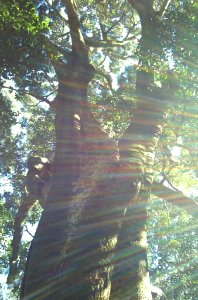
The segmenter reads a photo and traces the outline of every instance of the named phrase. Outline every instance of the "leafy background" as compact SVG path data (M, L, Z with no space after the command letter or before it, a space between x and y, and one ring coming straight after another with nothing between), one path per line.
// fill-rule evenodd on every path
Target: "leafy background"
M52 64L56 60L68 61L71 44L65 11L60 1L31 1L0 1L0 12L1 19L0 30L1 47L0 52L1 87L0 100L0 261L0 269L2 281L7 273L12 239L14 219L24 195L25 176L27 171L27 159L30 154L52 157L55 145L54 114L47 104L55 97L58 83ZM198 104L197 59L198 5L196 1L173 1L167 10L159 29L164 52L148 58L154 67L156 84L169 84L166 95L169 102L169 110L167 124L157 151L155 166L155 178L161 180L165 173L172 184L186 195L196 200L198 196L198 170L197 166L198 156ZM94 114L103 128L116 142L131 121L136 104L135 95L135 83L138 60L142 54L137 44L141 37L140 30L140 22L136 12L132 10L127 1L90 1L78 0L79 15L83 33L90 48L91 63L96 67L96 74L89 87L89 100ZM198 246L197 221L180 209L152 196L148 208L149 265L151 273L152 282L163 289L169 300L196 300L198 293L198 273L197 250ZM30 212L24 226L24 236L20 251L18 279L8 289L9 299L18 299L19 286L24 270L25 260L32 235L41 213L41 207L37 203ZM159 9L159 1L155 1L155 8ZM167 74L167 68L172 69L171 73ZM3 282L0 288L5 289ZM4 299L2 294L0 299Z

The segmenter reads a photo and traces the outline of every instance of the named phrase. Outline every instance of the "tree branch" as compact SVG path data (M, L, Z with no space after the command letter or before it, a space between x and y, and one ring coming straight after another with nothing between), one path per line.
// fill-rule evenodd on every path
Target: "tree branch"
M180 190L175 187L170 180L167 175L163 172L163 174L161 174L165 177L164 178L168 183L170 187L174 190L178 192L180 192Z
M107 34L120 23L123 18L125 14L125 12L126 0L123 5L123 11L119 19L113 23L111 27L106 31L106 35Z
M80 27L80 20L79 22L77 7L76 0L63 0L63 1L65 4L67 10L68 20L72 42L72 46L74 51L81 53L82 51L86 49L85 53L85 55L87 51L85 42Z
M176 191L170 188L165 186L161 183L159 183L155 181L152 186L152 193L156 196L168 202L173 205L175 205L182 209L184 209L187 213L191 215L195 218L198 219L198 203L197 203L193 200L192 199L185 196L182 192L178 191Z
M153 1L149 0L145 1L139 0L129 0L129 2L132 6L138 13L140 17L146 16L151 15L149 16L153 16L155 15L155 11L153 9Z
M114 47L121 46L121 47L125 45L127 42L123 43L123 42L114 41L110 40L106 41L102 40L94 40L93 38L85 37L84 39L87 45L87 46L97 48L110 48Z
M27 232L33 239L34 235L32 235L28 229L27 225L24 226L26 232Z
M95 68L95 73L101 76L105 79L107 83L109 88L110 88L111 92L113 90L112 85L112 79L110 74L103 69Z
M161 17L162 17L167 9L169 5L171 2L171 0L164 0L159 11L156 13Z
M63 16L62 14L61 16L60 10L59 10L55 8L56 4L55 6L54 3L51 5L49 0L46 0L46 1L48 5L59 17L64 23L68 25L68 20L66 20Z
M50 106L51 106L53 101L49 101L46 97L44 97L32 92L31 93L29 92L25 92L25 90L23 94L29 96L31 96L37 99L38 101L40 98L40 102L44 102L48 104ZM18 92L19 92L19 90L10 86L9 87L5 86L1 86L1 88L3 88ZM51 92L48 96L52 94Z
M138 33L134 34L133 35L129 37L130 33L133 32L134 29L136 25L135 23L128 31L126 35L122 40L122 42L129 41L130 41L134 39L138 36Z
M50 51L46 50L48 53L48 57L50 57L51 52L51 49L56 56L57 52L63 55L66 60L68 60L70 56L70 52L69 51L62 48L56 43L52 41L47 37L43 34L40 34L41 39L44 41L50 50ZM35 54L38 55L38 53ZM53 60L52 61L53 63Z

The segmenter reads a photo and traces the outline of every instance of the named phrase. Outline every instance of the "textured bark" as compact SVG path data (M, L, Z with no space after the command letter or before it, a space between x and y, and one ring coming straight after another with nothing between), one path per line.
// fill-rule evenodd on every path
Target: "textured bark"
M157 95L152 94L152 97L142 98L139 99L138 107L132 125L130 125L125 134L119 143L120 157L120 163L127 170L128 174L126 178L128 185L132 184L140 187L135 198L131 196L131 200L126 212L122 227L119 234L118 243L116 254L116 259L117 263L115 265L113 279L112 299L121 299L123 294L125 299L135 299L133 300L152 299L150 286L147 262L146 222L147 218L146 207L153 178L153 166L156 147L161 134L166 114L165 115L166 106L159 92Z
M145 222L146 218L146 214L145 201L143 196L140 200L140 195L130 206L127 210L120 234L118 238L118 245L116 250L114 272L112 278L112 286L111 299L151 299L150 285L148 273L147 262L147 244Z
M135 184L139 189L135 198L131 198L130 204L127 209L123 223L118 238L118 243L115 258L115 265L112 280L112 290L111 299L148 300L152 299L147 260L147 248L146 225L147 216L146 211L146 207L148 200L153 179L153 167L155 155L155 151L161 134L166 116L167 102L164 98L162 89L155 87L154 80L154 75L152 71L152 67L146 59L151 53L155 54L160 45L157 29L157 21L152 5L152 1L136 1L130 0L130 2L137 11L140 17L142 28L142 35L139 46L140 52L140 64L136 79L137 109L134 115L133 121L122 138L119 143L120 157L120 163L128 171L128 184Z
M57 143L53 171L53 176L50 193L30 251L22 293L22 297L36 299L101 299L108 299L110 291L110 274L111 270L110 261L116 242L116 234L120 222L119 217L121 209L116 210L116 200L113 208L113 204L115 189L114 183L115 177L112 181L112 174L118 167L118 155L116 145L103 133L91 114L86 103L86 86L78 79L78 85L72 82L76 89L71 91L71 84L67 87L60 87L58 96L55 104L57 108L56 123L56 131Z
M17 274L18 262L19 250L20 248L23 231L23 225L24 221L26 218L30 209L31 209L35 202L35 198L33 198L29 196L28 196L26 197L25 197L20 206L17 214L15 218L12 245L12 251L9 262L9 272L7 280L7 284L12 283L15 278Z
M152 180L152 170L155 150L163 127L165 106L159 90L154 90L153 81L153 75L145 71L137 72L137 86L138 106L133 121L120 141L119 146L120 154L115 143L104 134L90 112L87 100L87 86L93 75L93 68L89 63L87 49L80 31L75 1L65 0L71 32L72 44L72 50L71 61L65 66L56 63L55 67L59 80L59 88L57 97L53 105L56 111L56 149L54 161L51 188L29 255L21 295L22 299L48 300L53 299L65 300L100 299L117 299L150 300L151 295L146 254L147 249L146 238L146 206ZM142 47L147 51L149 46L145 41L151 33L147 31L142 36ZM152 18L149 14L148 22L152 23ZM146 23L142 23L144 28ZM112 277L113 266L114 272Z
M98 299L103 298L108 299L110 291L110 273L109 260L116 243L114 224L118 226L119 220L109 223L109 217L108 210L112 209L108 201L112 197L108 193L109 188L107 182L111 181L111 172L117 168L118 159L117 146L102 131L89 110L87 99L87 86L95 71L88 61L88 51L79 32L79 23L77 19L75 1L66 1L73 45L71 59L67 65L55 64L55 68L59 81L58 94L53 104L56 114L56 149L53 166L53 173L50 192L29 254L21 295L22 299ZM112 231L107 230L112 227ZM108 196L103 199L104 195Z
M88 60L88 50L84 42L81 32L77 12L76 1L65 1L71 33L72 43L71 59L66 66L55 63L55 68L59 81L58 94L53 104L56 111L56 149L53 167L53 174L49 196L34 239L30 251L23 283L21 297L25 299L70 299L97 298L103 294L107 298L110 291L109 276L109 266L106 271L106 262L102 264L103 256L109 256L109 253L102 255L108 248L106 241L101 238L105 237L104 228L100 227L102 217L105 225L103 211L96 210L103 206L98 203L104 192L101 188L105 188L105 179L108 173L108 168L117 161L117 146L106 137L89 111L87 100L87 86L93 76L94 70ZM113 248L112 244L108 247Z

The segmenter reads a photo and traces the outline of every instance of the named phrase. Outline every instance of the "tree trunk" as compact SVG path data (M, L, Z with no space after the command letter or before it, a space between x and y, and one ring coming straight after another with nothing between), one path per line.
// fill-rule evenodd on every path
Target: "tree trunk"
M116 211L111 204L114 197L109 193L109 189L113 190L114 179L112 175L118 167L118 152L116 144L103 133L89 110L87 99L87 86L94 69L88 64L79 62L76 66L76 57L75 64L67 66L66 72L61 66L56 66L60 84L58 94L54 104L56 111L56 149L53 167L53 177L47 202L31 247L25 273L21 295L22 299L101 299L108 299L110 291L110 269L109 264L113 249L116 243L116 232L120 222ZM110 210L115 218L110 219Z
M119 147L104 134L90 112L87 100L87 86L93 75L94 69L89 63L87 50L83 43L76 17L76 10L75 1L65 0L67 7L73 45L71 62L65 66L56 64L55 68L59 79L59 89L54 105L56 112L56 149L53 167L53 175L48 199L29 253L21 295L22 299L48 300L53 299L65 300L102 299L119 299L148 300L152 299L149 281L146 253L147 249L146 238L146 206L152 180L152 170L155 150L161 133L164 117L165 105L159 91L154 91L153 80L153 74L143 71L138 72L137 79L137 87L138 105L134 120L119 143ZM146 50L145 35L148 39L148 33L142 35L142 44Z
M112 285L111 300L123 299L128 300L150 300L152 299L147 260L147 240L146 225L147 217L146 208L150 192L153 179L153 167L156 147L162 132L163 126L166 116L167 102L163 95L163 90L155 86L154 81L154 74L152 65L149 65L147 58L152 54L154 58L160 48L160 42L157 27L157 18L155 17L151 1L146 2L142 1L131 0L129 1L138 12L140 17L142 28L142 35L139 46L140 54L139 68L137 71L136 83L137 109L132 123L128 128L125 134L119 142L120 162L123 167L128 170L128 184L132 183L140 188L135 198L131 197L130 203L126 211L122 226L118 238L118 242L115 257L115 264L112 279Z
M119 144L120 150L120 163L118 159L118 150L114 142L108 139L90 113L87 105L85 92L77 94L76 84L75 91L59 90L56 106L57 111L56 120L57 144L53 169L53 176L50 193L34 239L31 248L26 269L22 292L22 299L109 299L111 288L111 275L114 264L115 270L113 277L112 299L151 299L150 297L143 298L142 290L149 295L149 287L146 254L146 232L145 228L146 216L145 208L147 196L147 192L143 191L139 194L145 167L149 154L153 154L154 147L161 131L155 132L160 124L152 124L152 133L147 142L142 137L138 143L136 139L146 127L139 124L141 109L137 112L137 116L134 120L134 127L132 132L131 126ZM62 100L62 93L66 97L73 95L67 99ZM130 145L126 141L125 136L129 137ZM121 284L118 289L116 278ZM129 149L126 156L125 146Z

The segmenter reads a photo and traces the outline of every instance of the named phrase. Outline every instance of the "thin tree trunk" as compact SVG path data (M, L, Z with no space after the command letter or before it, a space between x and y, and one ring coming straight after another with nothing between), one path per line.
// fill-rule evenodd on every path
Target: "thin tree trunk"
M12 244L12 253L9 261L9 265L10 267L8 276L7 281L8 284L13 282L17 274L18 260L20 246L23 232L23 225L24 221L26 218L30 209L31 209L35 202L35 199L30 196L26 196L23 200L20 206L16 216L14 224L14 228Z

